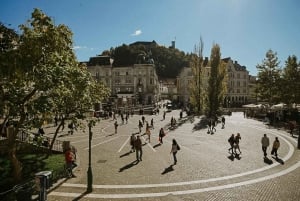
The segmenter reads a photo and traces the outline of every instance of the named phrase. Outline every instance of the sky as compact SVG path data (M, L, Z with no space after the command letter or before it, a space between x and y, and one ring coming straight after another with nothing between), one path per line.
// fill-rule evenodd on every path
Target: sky
M23 24L31 18L31 14L35 8L41 9L44 13L52 18L56 25L63 24L69 27L73 33L74 50L79 61L88 61L92 57L100 54L105 50L125 44L130 44L137 41L156 41L159 45L170 46L173 40L176 44L176 48L187 53L193 52L195 45L199 44L201 36L204 46L203 55L209 57L213 44L220 44L222 58L228 57L246 67L251 75L257 75L256 65L262 63L266 53L270 49L276 52L282 68L288 56L293 55L300 59L300 0L294 0L166 0L1 0L0 13L0 22L11 28L18 30L18 25Z

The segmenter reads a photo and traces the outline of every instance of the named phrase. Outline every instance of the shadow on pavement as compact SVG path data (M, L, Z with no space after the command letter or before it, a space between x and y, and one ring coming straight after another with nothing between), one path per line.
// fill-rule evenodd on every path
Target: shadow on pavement
M126 165L119 169L119 172L123 172L123 171L132 167L138 164L140 162L136 160L132 162L131 163Z
M80 195L72 200L73 201L77 201L81 200L84 196L90 193L91 192L86 191L84 192Z
M277 158L273 156L272 158L274 159L279 163L283 165L284 165L284 161L282 159L278 158Z
M153 148L156 148L162 145L159 143L155 145L154 144Z
M264 162L269 165L273 164L273 161L267 157L264 157Z
M105 137L109 137L115 135L117 133L112 133L110 134L105 136Z
M130 151L121 155L120 154L120 158L130 155L132 152Z
M231 155L226 158L231 159L229 160L234 161L234 159L241 160L240 154L234 154L232 153Z
M163 175L168 173L172 171L174 171L173 166L173 165L168 166L170 167L165 168L165 169L161 174Z

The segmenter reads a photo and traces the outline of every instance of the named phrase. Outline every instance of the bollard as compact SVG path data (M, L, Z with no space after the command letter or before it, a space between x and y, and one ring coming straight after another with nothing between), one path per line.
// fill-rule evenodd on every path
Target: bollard
M51 187L52 183L52 172L50 171L41 171L43 172L36 173L35 176L35 180L37 189L39 192L39 201L47 201L47 189L49 189Z

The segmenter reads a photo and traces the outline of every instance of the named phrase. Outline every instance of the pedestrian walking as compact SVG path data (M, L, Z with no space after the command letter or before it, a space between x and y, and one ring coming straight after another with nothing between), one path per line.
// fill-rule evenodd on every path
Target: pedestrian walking
M241 139L240 133L237 133L237 134L234 139L234 148L235 154L237 154L236 151L238 148L239 154L243 153L240 151L239 143Z
M176 155L178 150L180 150L180 147L175 139L172 140L172 145L171 149L170 154L173 154L174 164L175 166L177 163L177 159Z
M265 133L261 140L262 148L264 155L264 157L267 157L267 149L269 145L270 144L269 139Z
M117 134L117 132L118 124L116 120L114 124L115 130L115 134Z
M154 121L152 117L151 122L151 128L154 129Z
M62 129L63 132L65 125L65 121L64 117L62 117L61 121Z
M235 140L234 134L232 134L228 140L229 144L230 144L230 148L228 149L229 153L231 149L231 153L233 156L233 152Z
M134 143L135 148L136 152L136 160L138 161L142 161L142 152L143 154L142 149L142 143L140 137L141 136L137 136L137 138Z
M223 116L221 120L222 122L222 128L225 128L225 117Z
M133 133L130 138L131 151L129 152L134 152L135 150L134 144L136 139L135 135Z
M164 129L162 127L159 132L159 140L160 144L163 144L163 138L165 135Z
M139 129L139 133L141 133L141 130L143 126L143 124L141 120L139 120L139 124L138 125Z
M208 121L208 131L207 132L208 134L212 132L211 128L212 124L212 122L210 118Z
M271 155L275 155L276 159L278 159L278 155L277 152L280 146L280 141L279 143L278 137L275 137L275 139L273 143L272 152L271 150Z
M145 133L147 133L147 131L149 128L150 127L148 121L146 121Z
M148 137L148 141L150 144L150 139L151 133L149 125L146 131L146 133Z
M143 115L142 118L142 122L144 126L145 121L145 117Z
M70 147L65 151L65 157L66 167L70 177L76 177L73 172L73 165L75 162L75 156Z
M211 121L211 132L213 135L213 132L216 132L216 127L215 129L216 123L216 122L213 118Z

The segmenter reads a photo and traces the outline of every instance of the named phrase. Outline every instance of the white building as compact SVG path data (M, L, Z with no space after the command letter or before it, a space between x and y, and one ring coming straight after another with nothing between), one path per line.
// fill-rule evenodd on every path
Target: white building
M224 107L233 107L242 105L248 103L250 97L250 93L249 86L250 88L249 77L249 72L247 71L245 66L242 66L236 62L238 61L233 62L230 57L221 60L226 63L227 69L227 73L228 78L227 83L227 93L225 94ZM190 67L183 68L178 77L177 85L178 89L179 99L185 106L189 102L190 94L190 84L192 83L193 77L192 68ZM207 62L202 69L203 70L202 74L202 78L203 88L207 88L210 74L210 67L205 65L209 63Z
M95 79L105 84L109 88L111 89L111 101L113 101L116 106L130 106L138 104L153 104L157 102L160 98L158 77L157 76L154 64L135 64L131 66L121 67L114 67L109 56L98 56L90 58L90 61L86 63L88 71L90 72Z

